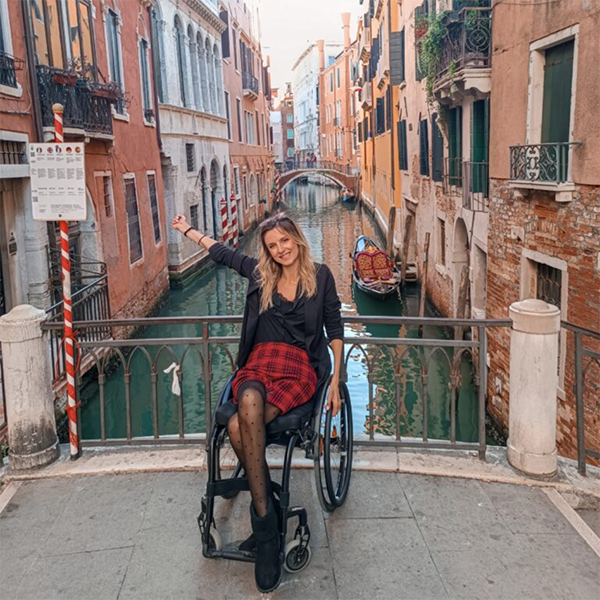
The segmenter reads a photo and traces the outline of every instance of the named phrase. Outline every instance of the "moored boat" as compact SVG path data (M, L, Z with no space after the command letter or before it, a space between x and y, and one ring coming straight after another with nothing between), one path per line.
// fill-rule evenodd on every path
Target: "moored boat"
M353 254L353 279L359 289L366 293L383 300L397 293L400 282L400 272L388 255L382 250L368 236L360 236L356 242Z

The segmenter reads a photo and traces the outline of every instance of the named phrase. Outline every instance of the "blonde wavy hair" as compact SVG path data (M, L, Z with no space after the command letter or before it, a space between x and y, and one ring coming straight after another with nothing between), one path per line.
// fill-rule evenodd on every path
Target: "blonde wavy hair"
M306 237L293 220L283 213L279 213L274 216L262 222L259 229L261 242L257 270L261 293L260 308L261 313L274 306L272 298L283 272L282 266L273 259L268 249L264 239L267 232L277 228L286 232L299 248L299 289L301 294L308 298L317 294L316 270Z

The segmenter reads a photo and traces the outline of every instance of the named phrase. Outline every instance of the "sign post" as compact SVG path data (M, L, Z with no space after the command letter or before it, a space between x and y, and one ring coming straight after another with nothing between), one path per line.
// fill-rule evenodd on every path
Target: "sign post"
M71 288L71 264L69 250L69 239L68 220L81 221L86 219L85 177L84 162L84 143L64 143L63 128L63 105L54 104L55 143L39 144L30 144L30 152L33 216L34 220L51 221L60 221L60 247L63 290L64 322L64 339L66 362L67 392L67 407L70 453L72 461L80 456L80 441L77 420L77 406L75 388L75 361Z

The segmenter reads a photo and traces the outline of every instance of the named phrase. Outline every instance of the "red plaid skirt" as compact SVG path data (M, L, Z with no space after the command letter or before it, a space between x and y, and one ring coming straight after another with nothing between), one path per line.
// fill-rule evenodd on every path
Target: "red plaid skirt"
M239 369L232 384L235 402L237 403L237 393L242 384L249 381L260 381L265 387L267 394L267 401L280 409L283 414L309 401L314 395L316 390L317 378L306 351L300 348L285 343L273 342L258 343L253 349L245 366Z

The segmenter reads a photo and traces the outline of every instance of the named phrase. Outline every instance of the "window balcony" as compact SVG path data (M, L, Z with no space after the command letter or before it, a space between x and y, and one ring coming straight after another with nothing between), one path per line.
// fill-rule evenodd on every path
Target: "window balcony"
M333 120L333 125L336 127L341 127L342 123L342 118L340 117L334 117Z
M24 60L16 58L4 52L0 51L0 85L13 88L17 88L16 71L23 68Z
M480 212L488 212L489 202L489 162L481 162L463 161L462 166L462 180L466 183L463 186L463 208L473 211Z
M42 122L44 127L54 128L54 119L52 107L56 102L64 106L63 121L66 135L81 133L85 135L99 137L112 136L113 132L111 105L119 101L113 84L102 84L78 78L76 74L66 71L45 66L37 66L37 78L42 111Z
M570 172L573 150L583 144L579 142L566 143L545 143L510 147L510 186L515 189L548 191L556 193L555 201L566 202L571 200L574 187Z
M437 66L435 83L433 89L438 98L450 97L457 87L459 92L465 92L472 89L478 90L482 94L490 93L491 89L492 20L492 12L490 8L470 8L461 10L456 18L449 16L447 22L447 37Z
M248 96L254 99L258 99L259 89L258 80L255 76L248 72L243 72L242 74L243 92L244 96Z

